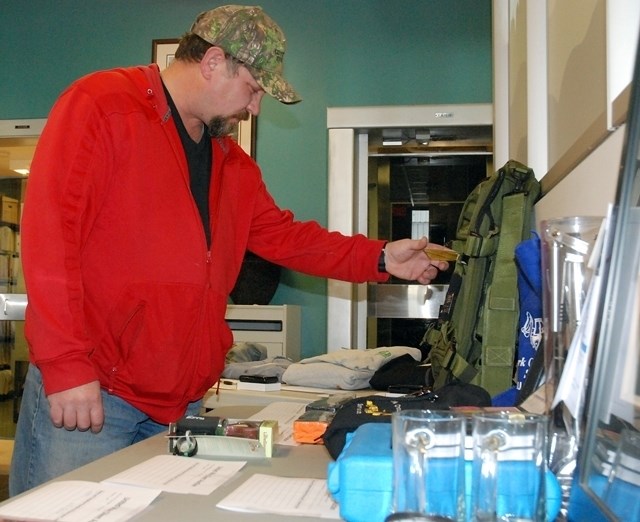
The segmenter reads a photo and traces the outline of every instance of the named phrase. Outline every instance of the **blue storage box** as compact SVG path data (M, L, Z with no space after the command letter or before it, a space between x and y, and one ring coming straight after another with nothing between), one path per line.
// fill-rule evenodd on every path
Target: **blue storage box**
M368 423L360 426L352 433L347 436L345 447L335 461L329 463L327 484L334 500L340 505L340 516L348 522L382 522L390 512L392 501L392 474L391 425L384 423Z
M341 517L348 522L384 522L385 517L390 514L392 502L393 462L391 443L391 423L370 423L361 425L348 437L344 448L337 460L329 464L328 473L328 488L335 501L339 504ZM546 478L547 508L547 521L554 521L559 511L561 500L561 491L555 476L549 471ZM467 507L471 505L471 462L467 462Z

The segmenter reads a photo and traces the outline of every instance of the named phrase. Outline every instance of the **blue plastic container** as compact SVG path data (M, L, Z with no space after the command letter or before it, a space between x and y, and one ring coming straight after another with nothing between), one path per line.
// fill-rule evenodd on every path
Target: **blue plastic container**
M348 437L344 448L337 460L329 464L328 473L328 488L334 499L339 504L341 517L348 522L384 522L385 517L390 514L392 502L393 462L391 443L391 423L370 423L362 425ZM546 506L548 522L554 521L560 509L561 493L556 477L551 472L547 472L545 487L547 498ZM467 462L466 499L468 511L471 504L471 462ZM516 493L519 481L515 470L511 484Z

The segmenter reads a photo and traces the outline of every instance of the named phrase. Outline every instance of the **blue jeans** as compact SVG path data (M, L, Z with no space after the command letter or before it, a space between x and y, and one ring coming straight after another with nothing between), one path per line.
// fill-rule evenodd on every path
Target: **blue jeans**
M50 419L50 408L43 386L40 372L35 366L30 365L27 373L17 426L14 449L9 478L9 496L14 496L67 472L130 445L167 430L167 426L154 421L145 414L118 397L102 391L102 396L105 420L103 429L97 434L90 431L67 430L63 428L55 428ZM188 405L186 414L196 414L200 412L201 400Z

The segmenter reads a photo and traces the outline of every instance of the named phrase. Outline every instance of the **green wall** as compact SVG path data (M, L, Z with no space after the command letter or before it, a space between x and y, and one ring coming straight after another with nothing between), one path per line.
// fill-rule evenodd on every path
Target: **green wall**
M258 119L257 157L269 188L281 206L292 209L299 219L312 219L327 224L327 152L326 107L405 104L490 103L492 99L491 26L491 0L262 0L259 4L280 24L288 37L285 74L305 99L299 104L287 107L267 98ZM76 77L98 69L150 62L152 39L178 37L187 30L198 12L226 3L196 0L1 0L0 9L2 24L0 35L0 119L44 118L59 92ZM326 284L325 280L286 271L273 303L301 304L303 312L302 354L306 358L326 351Z

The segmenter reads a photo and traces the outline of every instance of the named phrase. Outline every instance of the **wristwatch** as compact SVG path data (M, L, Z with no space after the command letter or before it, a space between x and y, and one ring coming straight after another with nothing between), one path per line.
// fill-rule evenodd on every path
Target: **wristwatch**
M382 273L387 273L386 266L385 257L386 253L385 251L386 243L385 243L380 253L378 260L378 271Z

